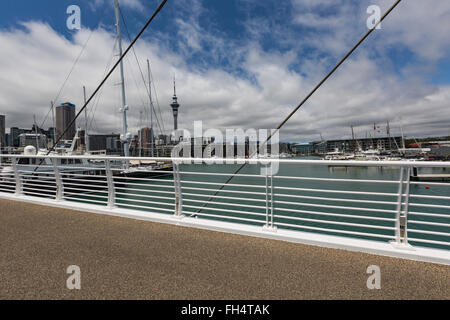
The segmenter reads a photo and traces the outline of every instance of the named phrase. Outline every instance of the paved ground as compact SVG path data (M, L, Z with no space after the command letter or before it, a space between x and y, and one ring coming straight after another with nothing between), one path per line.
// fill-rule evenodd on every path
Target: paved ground
M15 202L0 200L0 299L7 299L354 299L450 299L450 267L385 257L221 233L73 211ZM70 265L81 266L81 290L67 290L66 285L66 268ZM366 268L370 265L379 265L381 269L381 290L368 290Z

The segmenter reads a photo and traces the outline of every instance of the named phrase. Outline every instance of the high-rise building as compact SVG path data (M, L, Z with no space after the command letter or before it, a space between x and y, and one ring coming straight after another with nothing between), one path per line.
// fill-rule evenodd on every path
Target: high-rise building
M75 119L75 105L67 102L56 107L56 138L57 140L60 136L62 140L73 140L76 133L76 127L75 122L69 127L70 123Z
M173 101L171 105L170 105L172 109L174 118L174 130L176 131L178 128L178 110L180 106L177 101L176 91L175 80L174 81L174 92Z
M152 140L152 129L150 128L143 128L139 130L139 147L146 148L151 148Z
M1 148L5 148L6 146L6 139L5 122L5 117L4 115L0 115L0 142Z
M21 147L25 147L30 145L35 147L38 149L44 148L43 149L47 148L47 137L43 134L27 133L23 133L19 135L19 146Z
M13 147L19 147L20 144L19 135L26 132L22 129L17 127L11 127L10 130L10 146Z

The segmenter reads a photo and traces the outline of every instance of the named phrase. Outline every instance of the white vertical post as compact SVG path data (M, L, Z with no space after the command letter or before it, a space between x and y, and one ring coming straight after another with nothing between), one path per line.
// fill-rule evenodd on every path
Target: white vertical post
M109 159L108 159L106 160L105 161L105 171L107 180L108 190L108 208L114 208L115 206L115 191L113 174L111 168L111 164Z
M62 177L60 171L58 167L57 162L58 159L54 158L53 161L53 167L56 184L56 196L55 200L58 201L59 201L63 200L64 194L64 187Z
M408 167L407 170L406 184L405 193L406 193L405 198L405 202L403 216L404 219L403 222L404 233L403 238L404 244L408 244L408 235L407 231L408 225L408 214L409 206L410 188L411 168L412 167Z
M13 158L12 160L12 164L14 173L15 181L15 194L16 196L20 196L23 195L22 186L22 181L18 168L18 160L17 158Z
M183 217L183 201L181 183L180 173L179 168L179 164L175 163L173 163L173 171L174 181L175 201L175 216L179 217Z
M271 172L270 180L271 192L271 228L273 229L275 228L274 223L274 194L273 177L273 173ZM272 171L272 168L271 169Z
M269 228L269 206L268 189L268 177L266 172L265 179L265 190L266 210L266 223L264 227L267 228Z
M402 207L403 187L403 174L404 168L402 167L401 166L400 171L399 183L398 196L397 209L395 227L395 234L396 242L397 244L401 244L401 240L400 223Z

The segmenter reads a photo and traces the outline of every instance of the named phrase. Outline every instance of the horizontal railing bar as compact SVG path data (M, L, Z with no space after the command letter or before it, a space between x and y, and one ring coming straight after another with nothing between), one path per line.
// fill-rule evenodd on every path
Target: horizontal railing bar
M436 244L441 245L450 246L450 242L445 242L433 240L422 239L416 238L410 238L409 236L408 241L422 242L425 243Z
M408 228L408 232L411 232L424 234L428 234L441 236L450 237L450 233L439 232L433 231L424 230L420 230Z
M141 181L149 181L156 180L161 181L161 179L152 179L148 178L128 177L124 177L114 176L114 179L130 180ZM169 181L173 182L173 179L167 179L167 181ZM166 181L166 179L162 180L165 181Z
M147 184L143 184L127 182L116 182L114 183L121 184L131 185L138 186L143 186L148 188L151 187L171 188L174 188L173 184L171 185L165 185Z
M153 182L153 181L162 182L172 183L175 181L171 179L159 179L146 178L138 180L144 182L148 181ZM120 179L120 177L114 177L115 181L117 179ZM128 180L135 180L135 178L128 178ZM120 182L120 181L117 183L123 183L128 184L128 182Z
M224 212L236 213L250 215L263 216L265 217L266 215L262 213L250 212L246 212L238 210L226 209L221 209L208 207L207 210L210 210ZM205 209L197 206L187 205L183 204L183 207L197 209Z
M84 186L88 184L78 183L74 183L77 182L85 182L90 183L94 182L103 185L97 185L95 186L102 187L106 187L108 186L108 182L106 181L98 181L100 180L94 181L79 179L72 179L62 178L61 180L63 181L64 185L68 185L67 184L71 185L75 185ZM71 182L71 181L75 181L76 182Z
M46 164L39 165L39 161L38 160L36 164L17 164L18 167L24 167L29 168L27 167L36 168L36 167L43 168L53 168L53 166L51 165L44 165ZM13 166L8 166L11 167Z
M323 178L304 177L282 176L273 176L274 179L281 179L298 180L315 181L338 182L342 182L363 183L377 183L394 184L398 184L399 182L400 181L384 180L371 180L349 179L345 179Z
M163 174L168 173L173 173L173 170L145 170L127 171L126 169L112 168L111 167L111 171L119 171L125 173L123 174L132 173L143 173L141 172L148 173L159 173ZM122 178L127 178L126 176ZM133 178L134 179L133 177L129 177L129 178Z
M264 178L266 177L262 175L248 174L242 174L224 173L204 172L194 172L184 171L180 171L180 174L195 175L202 175L211 176L209 175L218 176L228 176L226 177L233 175L233 177L241 177L260 178Z
M337 217L341 217L352 218L369 220L388 221L394 221L397 219L393 218L389 218L377 217L369 216L351 215L335 213L329 213L313 211L308 210L294 209L283 208L277 207L276 210L280 211L289 212L293 212L306 214L319 215L323 215L333 217L333 216Z
M103 191L96 190L92 189L84 188L82 189L74 187L64 187L64 193L68 193L69 191L67 190L74 191L78 191L82 192L83 197L85 194L92 193L107 193L107 190ZM79 192L78 194L80 194Z
M370 192L349 191L334 190L330 189L314 189L302 188L282 187L277 187L277 186L273 188L276 190L284 190L301 191L314 192L325 193L329 193L350 194L359 194L363 195L384 196L389 196L396 197L399 195L397 194L386 193Z
M224 182L216 182L218 183L210 182L194 181L190 181L182 180L179 182L189 184L194 184L209 185L220 186L224 185ZM237 184L233 184L229 183L225 185L227 186L236 187L241 187L260 188L262 189L266 187L265 186L257 185Z
M0 182L9 181L7 180L14 181L15 181L15 178L13 176L9 177L5 176L0 176Z
M191 214L195 214L194 213L199 216L207 216L211 217L227 219L241 221L247 221L249 222L262 223L262 224L266 221L262 220L252 219L248 218L244 218L232 216L227 216L217 215L205 213L198 212L200 213L195 213L195 211L183 211L183 213Z
M35 192L27 190L23 190L23 193L27 195L29 194L41 196L52 198L56 198L54 197L57 195L50 193L49 192L44 194L44 193Z
M83 189L74 187L65 187L64 190L66 192L75 191L79 191L79 195L81 192L81 195L90 194L103 193L107 193L107 190L101 191L92 189L84 188Z
M52 191L54 190L42 190L42 188L38 189L39 188L35 188L32 186L26 185L22 185L22 188L25 189L30 190L34 190L42 192L47 192ZM56 188L55 186L54 188Z
M356 207L338 206L322 204L317 204L302 202L301 203L297 202L293 202L277 200L273 202L275 203L293 205L302 206L317 207L324 208L337 209L341 209L357 211L375 212L390 213L396 213L396 210L377 209L362 207Z
M30 171L18 170L18 171L21 176L25 176L29 177L30 176L47 175L52 175L54 174L53 170L51 171L35 171L37 172Z
M117 186L113 187L117 190L124 190L137 191L149 193L169 193L174 194L174 191L156 190L140 189L124 187L115 187Z
M107 205L107 200L101 201L102 200L85 199L80 198L76 197L67 197L66 200L77 200L72 202L83 201L93 203L104 205Z
M450 197L446 196L437 196L421 195L410 195L410 198L414 198L431 199L437 199L446 200L450 200Z
M410 184L413 185L420 185L437 186L443 186L450 187L450 185L449 183L441 182L431 182L433 181L427 182L411 181Z
M168 203L152 201L144 200L134 199L116 198L116 202L117 200L131 202L145 203L161 205L168 206L174 206L174 203Z
M167 212L174 212L174 209L158 208L147 206L143 206L128 204L120 203L116 203L116 205L120 206L124 206L128 207L137 208L146 209L159 210Z
M296 217L288 216L274 215L274 217L278 218L287 219L310 222L326 224L331 224L348 226L352 226L365 228L369 228L385 230L395 230L395 227L391 227L370 225L363 224L353 223L334 221L319 219L313 219Z
M410 220L408 220L408 223L417 224L429 225L436 226L450 227L450 224L448 223L429 222L428 221Z
M124 195L140 197L144 197L158 199L173 200L174 202L175 198L160 196L155 196L147 195L137 194L129 193L119 192L115 192L116 195ZM123 200L129 200L127 199L121 198L117 198Z
M80 195L79 193L75 193L64 190L64 196L69 195L73 196L68 198L71 199L72 199L76 198L81 200L85 200L85 199L81 197L88 197L93 198L91 197L106 199L105 201L106 201L108 197L106 194L105 196L93 194L87 193ZM96 200L99 202L104 203L104 201L102 200Z
M96 171L105 170L105 167L95 166L90 167L74 166L62 165L58 165L57 168L61 171L63 172L65 170L74 170L81 171L79 170L86 171Z
M266 207L264 206L246 205L247 204L237 203L238 204L222 202L213 201L208 202L213 205L214 204L218 205L231 206L235 206L251 208L262 209L266 209ZM206 202L202 200L198 200L183 198L183 202L189 202L204 203Z
M450 206L444 205L439 205L427 204L411 203L408 205L411 207L420 207L437 208L446 209L450 209Z
M416 215L420 216L437 217L450 218L450 215L448 214L441 214L431 213L415 212L408 212L408 215Z
M63 178L66 178L66 176L79 177L83 177L96 178L101 177L103 178L107 176L100 174L97 175L83 174L61 172L61 176L62 174Z
M337 229L331 229L301 225L295 225L293 224L276 222L275 225L278 226L286 226L290 227L306 229L336 233L355 235L374 237L381 238L389 239L393 239L394 236L383 235L379 234L366 233L353 231L349 231Z
M41 184L34 183L30 182L26 181L28 182L23 182L23 186L25 187L29 186L44 187L56 187L56 183L55 181L51 182L47 182L44 184L41 183Z
M248 198L232 197L215 195L211 195L194 193L188 193L184 192L183 195L184 196L189 196L215 198L228 199L233 200L250 201L257 202L261 202L265 203L267 201L264 199L256 199Z
M219 191L222 193L224 192L227 193L232 193L245 194L260 195L265 196L265 193L259 192L240 191L236 190L227 190L223 189ZM212 192L216 191L216 189L200 188L191 187L181 186L183 190L184 189L188 190L207 191L212 191Z
M397 205L397 203L395 202L384 201L368 200L361 200L351 199L339 198L319 197L311 196L297 195L293 195L281 193L277 193L276 196L279 197L286 197L293 198L306 199L317 200L334 201L349 202L360 203L390 205Z

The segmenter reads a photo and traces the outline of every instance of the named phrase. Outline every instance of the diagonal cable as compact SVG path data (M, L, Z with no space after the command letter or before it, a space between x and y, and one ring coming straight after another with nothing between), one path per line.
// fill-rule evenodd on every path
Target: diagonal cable
M369 36L376 28L397 6L402 0L397 0L389 9L380 19L352 48L331 70L313 89L299 104L277 127L269 136L259 148L261 148L268 143L271 139L287 122L311 97L335 72L353 53ZM234 177L237 174L248 164L244 163L236 170L230 178L225 182L221 186L203 205L196 213L191 216L195 216L203 210L211 201ZM249 156L249 158L254 156L255 154Z

